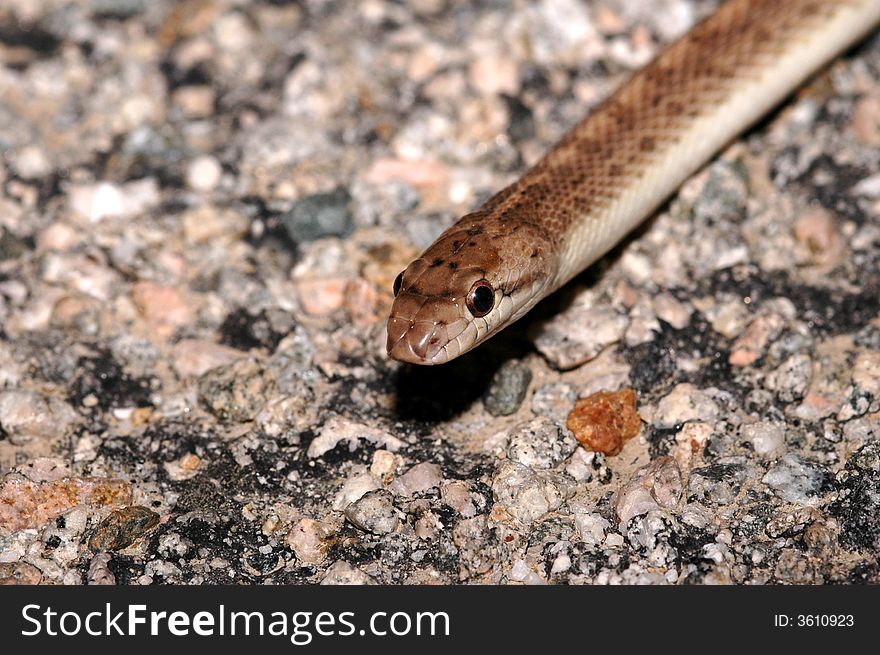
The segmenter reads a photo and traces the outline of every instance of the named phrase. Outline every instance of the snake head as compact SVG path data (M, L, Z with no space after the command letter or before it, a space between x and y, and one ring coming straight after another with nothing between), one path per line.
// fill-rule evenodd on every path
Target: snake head
M443 234L396 278L393 289L395 296L387 326L387 350L390 357L404 362L429 365L445 363L481 343L520 317L536 303L548 281L545 242L530 235L526 225L518 226L488 223L475 214L465 217Z

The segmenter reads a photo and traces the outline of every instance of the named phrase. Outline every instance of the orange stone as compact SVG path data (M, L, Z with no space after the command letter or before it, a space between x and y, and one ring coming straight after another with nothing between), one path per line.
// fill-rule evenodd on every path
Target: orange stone
M601 452L611 456L618 454L626 441L636 436L641 429L641 421L636 408L637 395L633 389L627 388L616 392L600 391L578 401L567 419L567 426L572 432L580 444L590 451Z

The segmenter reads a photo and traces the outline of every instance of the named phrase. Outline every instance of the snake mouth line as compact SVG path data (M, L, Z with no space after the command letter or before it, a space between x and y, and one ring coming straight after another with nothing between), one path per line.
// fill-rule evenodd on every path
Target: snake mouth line
M390 317L387 326L387 343L386 348L389 356L402 362L418 364L434 364L433 358L441 351L448 341L445 323L430 321L417 321L395 317Z

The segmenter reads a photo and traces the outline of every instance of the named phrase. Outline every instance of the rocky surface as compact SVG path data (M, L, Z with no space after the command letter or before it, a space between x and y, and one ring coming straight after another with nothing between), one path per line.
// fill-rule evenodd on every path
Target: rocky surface
M540 0L536 2L192 0L6 0L0 8L0 567L0 582L49 584L482 583L539 584L852 583L880 580L880 38L871 39L834 64L701 171L645 227L525 319L469 356L433 370L403 366L384 355L384 322L396 273L446 226L510 180L628 75L715 5L709 1ZM614 456L586 451L565 426L579 398L627 389L635 393L639 430Z

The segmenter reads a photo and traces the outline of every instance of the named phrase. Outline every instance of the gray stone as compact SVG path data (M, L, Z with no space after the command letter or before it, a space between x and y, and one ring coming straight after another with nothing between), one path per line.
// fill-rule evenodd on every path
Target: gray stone
M779 464L770 469L762 478L762 482L772 489L777 496L786 501L802 504L808 504L815 501L820 492L823 483L828 476L828 472L823 466L804 460L796 454L790 453L782 458Z
M562 428L553 421L544 417L539 417L529 421L520 423L511 430L506 451L510 459L531 468L544 469L553 468L565 460L577 447L577 442L568 430Z
M298 243L312 241L325 237L346 237L354 230L353 218L349 206L351 196L345 188L340 187L330 192L315 194L297 201L280 219L292 240Z
M513 360L502 365L495 374L489 387L483 398L483 402L487 411L494 416L506 416L516 412L522 403L532 378L532 371L527 365L519 361Z
M583 292L570 306L552 319L536 326L535 345L541 354L557 369L568 370L577 367L594 358L605 348L621 339L629 323L629 319L608 306L600 305L592 306L592 294Z
M390 533L397 529L400 521L397 511L393 505L391 493L384 490L376 490L365 494L346 508L345 513L346 518L359 529L379 535Z
M507 461L500 466L492 482L492 488L498 503L510 514L525 524L529 524L540 518L549 512L558 509L568 497L574 493L575 485L574 481L566 475L544 471L535 471L517 462Z
M774 391L779 399L785 402L790 402L802 398L806 392L812 379L812 361L809 355L802 352L791 356L777 368L769 373L765 381L765 386Z
M534 414L564 421L573 408L579 394L573 385L565 382L556 382L540 386L534 391L531 401L531 409Z

